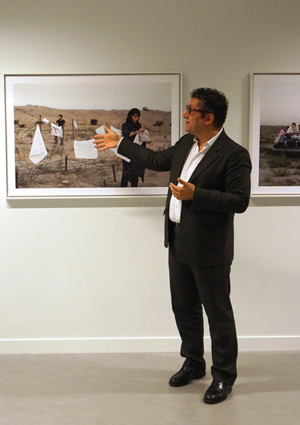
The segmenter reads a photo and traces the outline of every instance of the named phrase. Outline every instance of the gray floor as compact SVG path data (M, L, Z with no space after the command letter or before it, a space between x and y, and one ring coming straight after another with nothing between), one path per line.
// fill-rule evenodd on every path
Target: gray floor
M279 424L292 425L300 423L300 352L239 353L239 377L232 393L225 402L213 406L204 404L202 400L204 392L211 382L210 374L202 380L194 381L186 387L178 388L169 387L168 378L181 367L181 360L176 353L125 354L4 355L0 356L0 425L151 425L192 425L197 424L210 425L274 425ZM210 367L210 360L208 356L207 361Z

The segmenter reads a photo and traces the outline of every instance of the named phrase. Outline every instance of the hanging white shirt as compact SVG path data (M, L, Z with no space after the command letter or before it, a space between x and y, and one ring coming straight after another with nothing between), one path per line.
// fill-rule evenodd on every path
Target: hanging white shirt
M215 136L205 143L201 151L199 151L198 141L197 137L194 137L192 146L188 156L184 164L182 171L179 178L187 182L188 182L194 171L203 158L216 140L220 135L223 130L223 127ZM179 200L172 195L170 202L169 213L169 217L171 221L176 223L180 223L182 202L183 201ZM178 186L182 186L182 184L178 183Z

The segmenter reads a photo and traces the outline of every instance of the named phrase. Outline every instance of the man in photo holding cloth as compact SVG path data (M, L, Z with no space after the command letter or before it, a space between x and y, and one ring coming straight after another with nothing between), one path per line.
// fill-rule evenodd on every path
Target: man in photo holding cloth
M170 181L165 210L165 246L169 248L169 270L172 306L176 322L181 338L181 356L185 358L182 368L170 378L169 384L174 387L185 386L193 380L203 378L206 373L204 354L203 306L208 319L212 348L212 363L211 372L213 379L203 398L206 404L215 404L225 400L231 391L237 376L237 338L234 317L230 299L230 269L233 258L234 237L233 232L234 213L244 213L249 204L251 163L248 151L228 137L223 127L227 114L228 102L224 94L214 89L200 88L194 90L183 114L186 134L176 144L165 150L155 152L149 149L144 149L106 128L107 134L95 136L95 146L100 152L118 146L118 153L135 161L147 168L157 171L170 171Z

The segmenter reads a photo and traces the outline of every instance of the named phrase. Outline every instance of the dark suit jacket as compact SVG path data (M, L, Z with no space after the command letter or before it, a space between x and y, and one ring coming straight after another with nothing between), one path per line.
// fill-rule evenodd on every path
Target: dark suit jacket
M248 151L228 137L224 130L196 168L189 181L195 185L194 200L182 202L179 242L180 257L182 261L194 266L213 266L230 265L233 259L233 226L234 214L244 212L248 207L250 195L250 181L251 163ZM187 134L180 139L176 144L163 151L153 151L149 149L141 149L138 145L130 143L127 139L122 139L117 152L138 162L147 168L157 171L170 171L170 181L177 185L177 179L180 175L183 165L193 143L193 135ZM167 197L165 215L165 246L168 247L170 231L169 208L171 193L169 188Z

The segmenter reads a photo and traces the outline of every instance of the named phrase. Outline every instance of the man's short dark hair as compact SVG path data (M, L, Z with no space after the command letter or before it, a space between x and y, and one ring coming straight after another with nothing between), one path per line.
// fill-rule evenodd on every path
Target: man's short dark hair
M217 128L221 128L226 120L228 108L228 101L225 95L221 92L215 89L209 88L200 88L194 89L191 93L191 98L197 98L199 101L199 108L204 110L209 111L214 114L214 126Z

